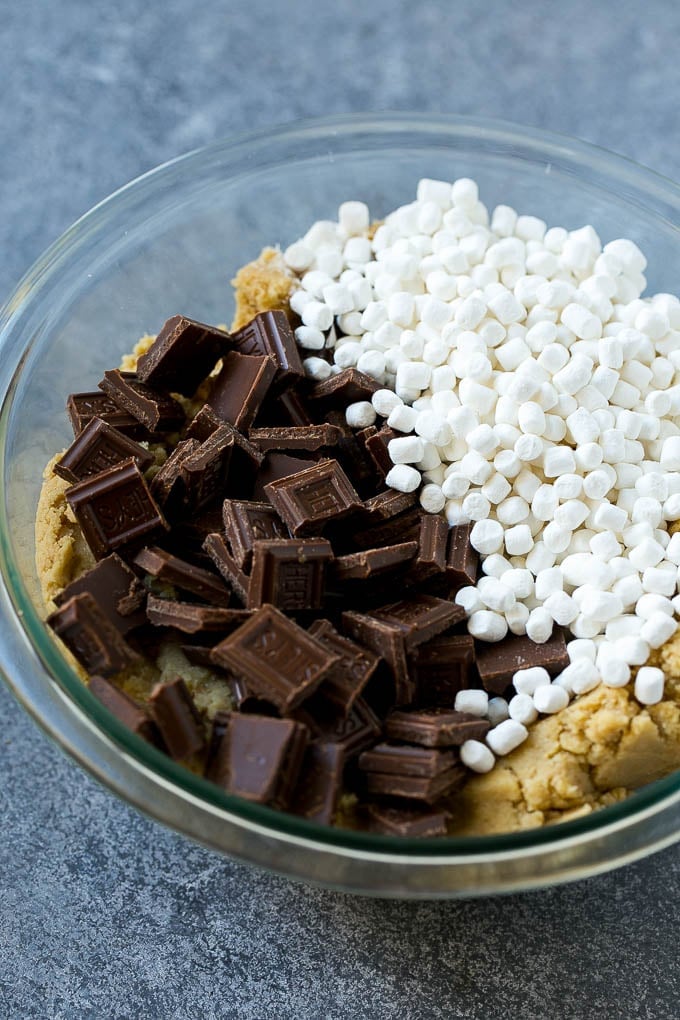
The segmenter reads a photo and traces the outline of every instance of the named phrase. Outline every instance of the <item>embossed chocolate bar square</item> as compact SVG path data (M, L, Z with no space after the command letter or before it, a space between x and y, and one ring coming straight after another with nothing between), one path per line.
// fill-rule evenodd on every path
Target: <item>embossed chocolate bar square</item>
M346 475L336 460L330 459L320 461L297 473L272 482L265 486L265 493L294 535L300 535L318 533L328 522L340 519L363 506L360 499Z
M256 541L253 547L252 568L248 590L247 608L257 608L267 602L287 612L321 608L325 592L326 567L334 555L329 541L317 539L287 539Z

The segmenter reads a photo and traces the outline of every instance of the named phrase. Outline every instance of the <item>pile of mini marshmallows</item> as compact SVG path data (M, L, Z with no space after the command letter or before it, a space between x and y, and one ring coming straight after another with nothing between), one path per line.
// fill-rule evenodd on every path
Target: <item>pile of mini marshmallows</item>
M517 694L509 703L474 690L460 693L456 708L490 717L495 726L486 743L466 749L467 764L483 772L522 741L537 715L553 713L602 682L613 687L628 685L635 667L635 695L642 704L655 704L663 698L664 673L643 663L677 630L680 533L669 536L668 523L680 519L680 329L680 300L666 293L644 299L646 258L632 241L620 238L603 246L592 226L569 231L499 204L490 217L473 180L420 180L415 201L389 214L370 239L368 207L359 201L341 204L337 222L319 221L283 254L300 281L289 302L303 323L295 332L309 376L320 380L354 366L383 385L370 401L349 405L346 422L361 429L382 419L401 436L390 441L388 485L402 492L418 491L423 509L444 514L451 526L473 522L471 542L482 558L482 578L455 598L467 613L470 634L493 643L512 633L545 643L556 624L570 629L569 666L552 681L544 669L521 670L513 679Z

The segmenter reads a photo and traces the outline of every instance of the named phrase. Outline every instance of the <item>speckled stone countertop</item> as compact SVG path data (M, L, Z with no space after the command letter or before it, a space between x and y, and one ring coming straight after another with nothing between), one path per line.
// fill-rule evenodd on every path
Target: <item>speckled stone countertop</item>
M547 891L478 901L417 904L359 899L300 886L222 859L160 828L115 799L58 752L0 685L0 1018L92 1018L97 1020L351 1018L473 1018L669 1020L680 1015L677 941L680 922L680 847L606 876ZM0 173L0 294L4 296L43 249L86 209L131 178L178 153L242 130L330 112L403 109L490 115L571 133L629 156L675 179L680 178L678 123L680 7L672 0L575 0L559 5L538 2L463 4L456 0L312 2L147 0L25 1L3 5Z

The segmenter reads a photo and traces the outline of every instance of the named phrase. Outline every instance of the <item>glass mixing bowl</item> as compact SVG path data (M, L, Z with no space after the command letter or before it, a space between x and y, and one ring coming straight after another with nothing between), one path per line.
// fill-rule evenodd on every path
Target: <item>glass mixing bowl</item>
M419 177L475 177L487 206L502 202L568 228L592 223L605 241L622 235L633 238L649 257L649 291L677 291L680 278L680 188L648 171L594 147L562 137L488 120L410 115L335 117L252 134L186 155L141 177L92 210L61 237L31 269L0 313L0 572L0 667L10 687L43 728L85 768L125 799L158 820L219 851L299 879L372 894L408 897L475 895L546 885L593 874L641 857L680 838L680 773L648 786L624 801L581 819L526 832L489 837L416 841L329 829L234 798L174 763L119 724L76 677L45 627L34 560L34 519L44 463L71 440L64 407L68 392L94 388L104 369L115 364L143 332L154 332L175 311L209 322L229 322L233 309L229 277L267 244L292 242L316 219L333 217L340 202L354 197L368 202L374 218L412 198Z

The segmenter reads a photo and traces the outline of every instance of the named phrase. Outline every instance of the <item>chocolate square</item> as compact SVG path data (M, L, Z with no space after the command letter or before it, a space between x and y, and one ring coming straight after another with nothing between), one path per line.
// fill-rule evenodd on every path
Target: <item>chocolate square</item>
M265 485L265 492L273 505L294 535L316 534L329 522L341 519L361 507L360 499L337 461L329 459L314 464L305 470Z

